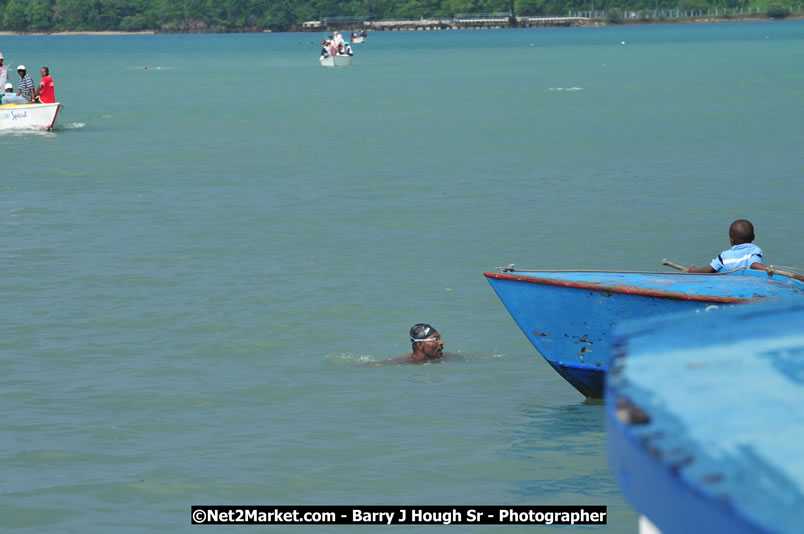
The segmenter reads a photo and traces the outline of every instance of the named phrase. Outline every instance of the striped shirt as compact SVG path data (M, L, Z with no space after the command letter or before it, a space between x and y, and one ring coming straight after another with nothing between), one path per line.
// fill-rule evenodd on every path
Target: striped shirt
M749 268L754 263L763 263L762 258L762 250L757 246L751 243L743 243L745 244L735 245L731 249L724 251L716 258L710 264L715 271L730 270L741 268Z
M29 101L33 101L35 94L35 88L32 80L30 76L26 73L22 78L17 89L21 91L21 95Z

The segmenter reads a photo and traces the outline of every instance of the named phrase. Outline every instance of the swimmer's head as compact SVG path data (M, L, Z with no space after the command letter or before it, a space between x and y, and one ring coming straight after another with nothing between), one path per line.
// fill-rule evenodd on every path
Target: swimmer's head
M428 324L420 323L413 326L409 332L412 345L414 360L421 361L435 360L441 358L443 355L444 342L436 329Z
M437 332L430 324L420 323L415 325L411 328L409 333L411 342L414 343L424 341L428 339L432 333Z

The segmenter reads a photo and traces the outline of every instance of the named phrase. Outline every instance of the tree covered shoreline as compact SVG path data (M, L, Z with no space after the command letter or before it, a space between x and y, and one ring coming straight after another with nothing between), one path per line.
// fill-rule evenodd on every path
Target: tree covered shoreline
M623 13L640 13L640 20L627 22L664 22L658 16L650 17L664 10L697 11L718 11L724 14L722 20L754 18L733 14L751 11L761 17L782 18L801 11L800 0L347 0L27 0L0 0L0 31L27 33L88 32L109 31L129 32L146 31L165 33L257 32L266 31L301 31L303 22L328 18L370 18L376 20L412 20L453 17L469 13L507 13L513 16L561 16L580 11L607 13L596 23L621 23Z

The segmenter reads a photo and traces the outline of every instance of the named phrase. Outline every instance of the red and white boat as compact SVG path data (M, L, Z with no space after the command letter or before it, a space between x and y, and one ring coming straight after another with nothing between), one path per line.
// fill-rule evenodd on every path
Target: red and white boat
M13 104L0 105L0 130L13 129L45 129L50 130L56 125L62 105L57 102L55 103Z

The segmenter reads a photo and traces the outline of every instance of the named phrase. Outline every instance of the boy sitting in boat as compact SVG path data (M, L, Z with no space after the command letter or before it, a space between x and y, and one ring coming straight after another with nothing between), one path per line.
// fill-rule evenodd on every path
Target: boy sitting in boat
M748 268L762 270L767 270L762 261L762 250L752 243L755 237L752 223L744 219L740 219L733 222L729 229L729 235L731 248L722 252L707 266L699 268L690 264L689 273L712 273L724 270L732 270L740 268Z

